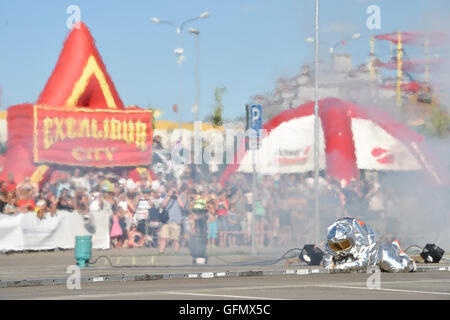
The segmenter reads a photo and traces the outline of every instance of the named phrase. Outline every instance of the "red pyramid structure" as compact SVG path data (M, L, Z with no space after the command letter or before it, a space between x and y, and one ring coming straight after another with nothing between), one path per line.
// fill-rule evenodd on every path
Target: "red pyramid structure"
M124 109L124 106L95 45L95 41L86 25L81 22L78 28L74 28L67 38L65 42L57 63L44 89L38 99L37 104L42 105L49 105L53 107L78 107Z

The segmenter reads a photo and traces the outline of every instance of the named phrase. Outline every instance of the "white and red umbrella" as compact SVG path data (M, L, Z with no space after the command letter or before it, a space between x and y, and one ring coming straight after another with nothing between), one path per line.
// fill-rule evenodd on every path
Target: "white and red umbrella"
M319 121L320 125L319 136L319 168L340 181L344 180L359 179L359 169L372 170L409 171L414 170L425 170L433 180L439 184L447 184L449 180L447 170L438 164L428 151L423 137L400 122L393 119L389 114L373 107L365 108L356 104L334 98L327 98L319 101ZM256 153L256 171L262 174L300 173L314 170L314 101L295 108L284 111L267 122L263 127L265 131L260 148ZM241 146L234 163L228 165L221 178L221 182L225 183L229 175L235 171L250 173L253 169L251 152L245 151L245 147Z

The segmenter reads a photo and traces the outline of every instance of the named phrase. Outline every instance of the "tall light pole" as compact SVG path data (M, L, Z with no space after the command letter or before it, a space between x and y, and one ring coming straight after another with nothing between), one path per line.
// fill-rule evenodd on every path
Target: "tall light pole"
M196 36L196 68L195 72L196 86L196 100L194 105L193 106L192 111L194 114L195 121L199 120L198 119L199 108L200 100L200 43L199 36L200 32L198 29L190 28L189 33Z
M315 243L318 244L320 243L320 229L319 206L319 187L318 183L319 173L319 121L318 88L318 79L319 37L319 0L316 0L315 25L315 81L314 98L315 102L314 109L315 118L314 133L314 179L315 199L314 218L315 224L314 231L314 235Z
M160 19L156 17L151 18L151 21L158 24L167 24L175 28L176 32L178 36L178 47L174 51L177 56L178 56L177 61L179 65L180 82L179 89L179 103L178 110L180 118L180 130L182 126L183 88L183 76L182 63L184 60L184 52L182 48L182 37L181 39L182 32L185 26L189 23L197 20L206 18L210 16L210 11L206 11L196 17L191 18L184 21L178 25L176 23L169 21Z

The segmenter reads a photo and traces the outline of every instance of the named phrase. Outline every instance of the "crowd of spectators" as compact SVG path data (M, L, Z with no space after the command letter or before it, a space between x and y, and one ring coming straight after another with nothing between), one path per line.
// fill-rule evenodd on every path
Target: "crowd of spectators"
M255 243L257 247L273 245L297 245L314 242L314 180L310 174L293 174L257 177L257 193L254 200L255 216L252 222L253 211L252 176L239 173L231 175L224 187L218 181L218 175L211 173L199 175L195 165L185 166L182 174L176 179L152 179L145 172L137 178L130 178L128 170L103 172L97 169L57 171L40 188L28 178L16 186L12 174L7 181L0 184L0 212L10 215L34 211L39 219L51 218L61 210L78 212L84 219L89 220L92 213L100 211L110 215L110 235L112 248L155 247L163 254L170 244L177 253L181 246L188 246L190 237L199 234L206 235L209 247L230 247L251 245L253 221L255 230ZM378 183L369 177L344 185L324 175L319 181L321 226L329 225L337 218L347 215L359 217L364 213L370 213L373 217L382 214L384 203Z

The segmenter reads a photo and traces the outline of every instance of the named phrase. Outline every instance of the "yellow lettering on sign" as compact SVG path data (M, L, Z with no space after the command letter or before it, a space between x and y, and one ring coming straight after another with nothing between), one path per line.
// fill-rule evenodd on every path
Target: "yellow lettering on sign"
M81 152L83 152L83 149L81 148L75 148L72 150L72 154L73 158L77 160L78 161L82 161L80 162L84 161L84 159L81 155Z
M103 138L106 139L110 138L109 137L110 130L109 129L110 120L109 119L105 119L103 122L103 128L104 134Z
M62 118L55 117L53 120L55 124L56 129L55 134L55 144L58 140L60 141L64 141L66 137L63 131L63 128L62 128L64 121Z
M110 138L113 140L120 140L121 138L121 125L120 121L116 120L117 119L112 119L111 122L111 129Z
M89 119L84 118L81 122L78 134L79 139L80 138L89 138L91 137L90 132L90 126Z
M73 139L76 138L76 133L74 129L75 127L76 122L74 118L66 118L65 121L65 123L67 131L67 136L69 139Z
M123 138L126 143L129 144L134 142L134 124L132 121L128 121L128 123L125 121L122 122L123 134Z
M144 151L148 149L147 141L148 137L148 127L146 123L139 120L120 120L113 118L103 120L101 124L97 119L85 118L81 119L58 117L47 117L42 120L42 126L44 150L51 148L56 142L62 142L67 139L87 138L108 140L123 141L128 144L134 143L138 149ZM96 162L106 158L112 162L112 152L107 148L87 148L85 149L78 147L72 150L72 156L80 161L85 161L95 159Z
M96 161L100 161L101 160L100 153L102 150L103 152L103 148L95 148L94 151L94 156Z
M139 148L144 151L147 149L146 139L147 135L147 125L139 120L136 123L135 132L136 130L136 137L135 142L138 148Z
M113 159L112 152L109 148L105 148L104 150L107 160L111 162Z
M71 153L74 159L78 161L83 162L92 160L97 161L101 161L105 159L112 163L113 159L113 152L114 148L90 148L84 149L80 147L78 147L73 149ZM102 153L104 153L103 157Z
M43 120L44 130L43 128L44 134L44 149L46 150L50 148L54 143L53 137L50 134L50 130L52 127L53 126L53 122L51 118L47 117Z
M94 150L92 148L88 148L86 151L87 156L85 157L89 160L92 160L92 154Z

